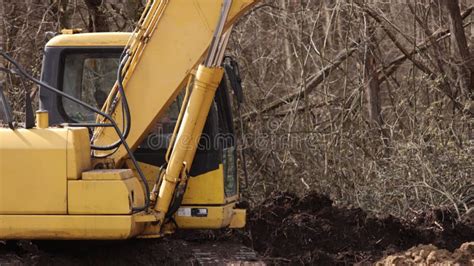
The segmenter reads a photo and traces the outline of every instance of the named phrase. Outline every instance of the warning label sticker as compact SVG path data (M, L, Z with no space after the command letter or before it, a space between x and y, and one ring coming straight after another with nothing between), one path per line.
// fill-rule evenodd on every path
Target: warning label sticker
M178 216L183 217L191 217L192 215L192 213L191 208L180 208L177 213Z
M204 208L180 208L177 213L177 216L182 217L208 217L208 209Z

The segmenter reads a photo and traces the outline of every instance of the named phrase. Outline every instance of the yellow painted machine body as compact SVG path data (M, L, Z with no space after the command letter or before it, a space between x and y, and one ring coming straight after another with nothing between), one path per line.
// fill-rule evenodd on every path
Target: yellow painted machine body
M41 214L47 215L62 214L68 214L68 181L80 179L82 172L90 170L90 155L89 136L86 129L48 129L18 130L0 129L0 213L6 215L20 214L24 215Z
M160 237L166 233L165 214L171 203L176 186L183 181L179 174L190 169L196 150L197 143L219 82L222 77L222 68L196 67L201 63L212 40L212 36L219 17L223 1L205 0L165 0L155 7L159 19L155 21L144 20L141 30L132 35L127 33L110 33L67 35L58 36L49 42L48 47L123 47L132 39L132 46L136 49L123 81L132 112L133 127L127 140L132 148L136 149L146 136L155 122L163 115L190 78L196 75L194 91L202 92L192 94L170 159L170 163L159 191L156 205L139 212L133 211L145 204L145 192L135 168L130 164L123 146L107 158L112 161L112 169L93 169L98 160L92 158L90 134L88 129L63 126L50 128L43 126L48 120L47 113L38 114L38 128L13 130L0 128L0 239L99 239L103 240ZM234 209L239 195L226 195L222 164L218 169L190 178L180 209L173 216L180 228L193 229L239 228L245 226L245 210ZM226 30L257 1L247 0L234 0L225 26ZM116 141L117 135L107 127L95 131L92 143L99 145ZM140 163L150 186L155 183L159 172L158 167ZM117 108L112 114L121 127L122 108ZM185 142L182 136L191 136L191 142ZM100 151L94 155L104 155Z
M0 239L97 239L102 240L125 239L141 236L149 224L157 221L155 216L143 213L132 214L132 209L144 205L143 188L133 171L125 169L91 170L89 134L87 129L56 128L13 131L1 128L0 136ZM215 229L227 227L238 228L245 226L245 211L235 209L235 198L225 198L222 179L222 168L194 178L190 183L183 206L175 216L180 228L189 229ZM206 210L206 217L193 215L193 210ZM152 177L155 172L151 171L146 175ZM214 206L207 206L218 202L222 203Z
M57 128L53 129L11 130L1 128L0 136L0 238L5 239L111 239L132 237L143 231L143 224L134 223L130 208L143 204L143 190L137 178L134 177L131 170L111 170L107 172L91 170L89 135L88 129Z

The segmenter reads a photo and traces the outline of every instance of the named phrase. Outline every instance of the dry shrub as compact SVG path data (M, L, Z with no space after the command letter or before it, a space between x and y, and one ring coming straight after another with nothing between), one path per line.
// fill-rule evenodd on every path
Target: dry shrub
M445 34L435 45L430 42L426 33L447 31L448 19L444 9L435 3L401 4L372 4L367 7L376 11L392 26L386 26L396 38L397 44L373 17L368 17L364 8L351 1L267 1L239 24L232 40L232 54L242 62L247 98L243 119L245 123L243 142L251 181L245 195L257 201L274 191L289 190L303 193L312 189L329 195L339 203L359 207L378 213L388 213L403 217L427 209L447 206L454 209L460 217L473 208L474 182L472 175L474 165L472 125L473 119L469 96L463 92L456 80L456 72L451 51L452 41ZM325 75L321 83L308 85L313 75L335 63L342 53L350 48L357 42L357 52ZM381 122L373 121L368 112L374 105L379 103ZM393 67L392 62L404 54L397 45L413 52L413 58L404 58ZM376 103L368 102L367 94L369 89L375 89L379 97ZM367 59L373 58L377 77L367 72ZM425 14L427 23L426 29L417 23L414 15ZM433 74L429 75L418 68L418 63L432 70ZM306 88L306 92L288 100L287 96ZM379 82L375 88L369 87L374 78ZM445 62L444 69L437 66L437 61ZM466 11L467 7L463 1L461 8ZM444 49L445 54L440 55L438 49ZM446 86L455 94L445 92ZM281 100L285 101L273 108Z

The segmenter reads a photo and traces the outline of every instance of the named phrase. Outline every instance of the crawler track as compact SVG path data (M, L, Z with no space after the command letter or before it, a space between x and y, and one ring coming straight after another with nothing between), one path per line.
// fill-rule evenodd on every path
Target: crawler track
M252 249L235 242L229 241L213 242L207 241L188 241L177 239L162 239L158 240L142 240L118 242L35 242L23 241L0 244L0 265L165 265L239 265L243 264L250 265L261 265L257 255Z

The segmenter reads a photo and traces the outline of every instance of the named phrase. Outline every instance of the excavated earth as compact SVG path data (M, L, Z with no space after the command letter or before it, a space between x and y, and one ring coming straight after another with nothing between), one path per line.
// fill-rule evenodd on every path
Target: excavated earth
M440 249L433 245L422 245L412 248L405 252L388 256L376 263L377 266L402 265L417 265L421 264L428 265L434 265L438 264L447 265L474 265L474 260L473 256L474 250L474 242L463 244L460 248L452 252L444 249Z
M182 231L170 238L155 240L139 240L119 242L0 242L0 265L159 265L163 264L182 265L246 265L287 264L348 265L352 264L405 265L439 263L445 265L474 265L474 242L474 226L473 219L465 219L461 222L456 222L454 213L447 210L434 210L420 214L411 221L403 221L390 216L380 218L371 216L360 209L336 207L329 198L313 193L301 198L289 193L276 193L251 211L249 215L248 229L239 231L210 231L188 232Z
M434 210L420 214L411 221L402 221L391 216L381 218L371 216L360 209L335 207L329 198L314 193L300 199L291 193L279 193L274 195L253 211L250 216L250 233L246 243L254 248L263 257L272 262L311 264L364 264L373 263L388 255L403 251L421 244L431 244L450 251L457 249L464 243L474 241L474 226L473 219L467 219L457 224L454 213L446 210ZM472 262L474 258L474 249L470 248L467 255Z

